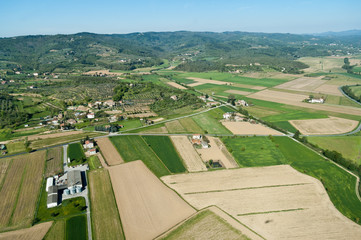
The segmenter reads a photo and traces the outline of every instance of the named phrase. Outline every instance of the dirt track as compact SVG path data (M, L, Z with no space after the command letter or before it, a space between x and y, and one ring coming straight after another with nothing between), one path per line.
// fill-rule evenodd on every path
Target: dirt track
M166 231L173 226L195 213L195 210L184 201L174 192L167 187L144 165L142 161L135 161L108 168L110 175L117 204L125 235L127 239L152 239Z
M236 122L222 121L222 125L223 125L234 134L238 134L251 135L255 134L258 135L283 135L282 133L268 127L266 127L260 124L252 124L248 122Z
M281 103L289 105L295 106L312 109L324 111L341 113L359 116L361 116L361 108L348 107L344 106L338 106L323 104L313 104L301 102L309 97L305 95L269 90L264 90L247 96L247 97L267 101Z
M189 140L187 136L171 136L171 139L178 152L182 158L185 164L188 171L191 172L203 171L207 171L207 169L202 160L199 156Z
M334 117L330 117L330 118L321 119L299 120L294 120L288 121L303 134L307 135L328 134L339 134L349 132L356 128L357 127L359 122L357 121L346 119Z
M267 239L360 239L361 233L361 227L344 216L333 206L321 182L309 176L302 174L287 165L267 167L235 169L218 171L173 175L162 177L163 181L170 187L176 190L187 201L199 210L214 204L262 236Z
M226 148L218 138L210 137L208 137L209 141L210 148L204 149L197 149L197 151L200 155L204 162L211 160L216 161L220 160L222 164L225 168L237 168L238 166L232 156L228 151Z
M124 162L117 150L109 139L110 138L100 138L96 140L96 142L100 149L108 165L111 166L120 164Z
M3 240L24 240L22 239L31 240L42 240L52 225L53 222L47 222L39 224L38 224L32 227L18 230L9 232L0 233L0 239Z

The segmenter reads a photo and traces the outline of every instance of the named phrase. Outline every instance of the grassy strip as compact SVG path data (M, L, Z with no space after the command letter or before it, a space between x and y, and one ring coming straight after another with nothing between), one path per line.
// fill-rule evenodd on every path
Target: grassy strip
M160 159L172 173L178 173L185 172L186 170L183 164L181 159L175 149L172 142L171 141L168 136L143 136L144 141L145 140L149 147L151 147L156 154L157 154Z
M266 214L274 213L285 212L298 211L302 210L306 210L308 208L297 208L295 209L276 210L274 211L260 212L254 212L242 214L237 214L237 216L246 216L251 215Z
M276 185L262 186L258 187L254 187L238 188L231 189L219 190L214 190L198 192L194 192L184 193L185 195L198 194L208 193L219 192L239 191L242 190L260 189L267 188L287 187L291 186L306 185L310 183L296 183L298 184L294 184Z

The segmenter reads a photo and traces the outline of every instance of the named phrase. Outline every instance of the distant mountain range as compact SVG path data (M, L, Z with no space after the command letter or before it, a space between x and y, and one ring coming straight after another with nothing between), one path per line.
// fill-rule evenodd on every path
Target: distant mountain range
M319 36L339 37L346 36L361 36L361 30L359 30L353 29L355 30L350 30L337 32L329 31L328 32L312 34L312 35Z

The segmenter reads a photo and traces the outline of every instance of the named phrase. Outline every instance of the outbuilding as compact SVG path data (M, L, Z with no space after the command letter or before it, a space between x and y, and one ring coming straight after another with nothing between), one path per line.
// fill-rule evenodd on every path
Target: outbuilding
M84 186L82 185L81 172L80 170L75 170L73 171L69 171L67 174L67 181L68 179L67 186L69 190L74 189L78 187L82 188L80 187Z
M49 177L48 179L47 177L46 188L46 192L50 191L49 190L49 186L50 187L54 185L54 178L53 177Z
M49 208L56 207L58 204L58 195L56 194L51 194L53 195L48 195L47 202L47 208Z

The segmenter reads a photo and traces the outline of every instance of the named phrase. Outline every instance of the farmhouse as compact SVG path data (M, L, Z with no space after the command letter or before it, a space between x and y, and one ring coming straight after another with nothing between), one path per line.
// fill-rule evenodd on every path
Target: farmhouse
M235 102L236 106L249 106L247 102L244 100L239 100Z
M193 134L192 139L196 139L201 140L202 139L202 135L200 134Z
M223 118L227 120L230 120L233 115L232 113L228 112L223 114Z
M84 144L83 143L83 147L86 149L89 149L94 148L94 141L92 140L86 140Z
M92 149L88 149L87 154L91 155L95 155L96 153L96 148L90 148Z
M218 102L210 101L212 102L207 102L207 106L215 106L219 104Z
M95 114L93 113L88 113L87 116L88 119L94 119L95 118Z

